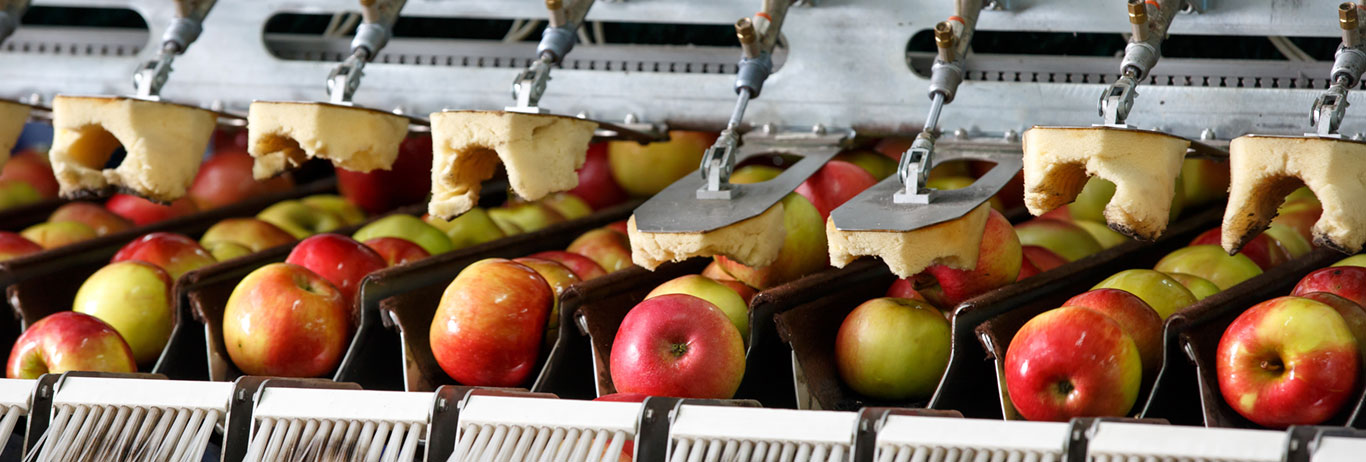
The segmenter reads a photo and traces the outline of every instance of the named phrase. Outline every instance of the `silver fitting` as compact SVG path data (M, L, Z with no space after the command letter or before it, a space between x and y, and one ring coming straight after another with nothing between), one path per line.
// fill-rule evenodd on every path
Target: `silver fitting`
M387 43L391 36L391 32L388 26L377 23L363 23L357 27L355 36L350 44L353 55L357 49L364 49L367 54L367 59L374 57Z
M17 28L19 24L18 18L11 15L5 11L0 11L0 43L1 43L12 34Z
M704 200L712 199L727 200L732 199L733 191L729 179L734 167L735 159L735 152L738 148L739 142L739 136L735 128L726 128L718 137L715 143L705 152L700 165L699 172L706 183L696 191L696 198Z
M771 74L773 65L770 52L764 51L755 58L743 58L739 61L737 76L734 88L737 93L748 90L751 98L757 98L760 94L767 77Z
M1127 72L1101 94L1098 104L1098 111L1105 125L1124 125L1127 118L1138 94L1136 88L1138 84L1135 76Z
M929 81L928 93L932 98L936 93L943 94L945 103L952 102L959 86L964 78L963 61L946 62L936 59L931 68L931 75Z
M537 55L543 57L549 56L551 64L559 63L573 48L577 42L577 24L568 24L567 26L546 28L543 33L542 38L537 47Z
M174 44L177 48L176 53L182 52L188 48L188 46L196 40L202 31L202 22L190 18L176 17L163 34L162 39L163 44L168 43Z
M1121 73L1128 73L1132 72L1135 79L1140 80L1146 77L1148 73L1156 64L1160 57L1160 51L1153 45L1147 42L1139 42L1135 43L1131 42L1125 48L1124 55L1121 64Z
M1339 78L1344 77L1348 79L1347 86L1355 86L1366 69L1366 52L1359 48L1340 46L1335 54L1335 60L1330 75L1332 80L1336 82Z
M898 177L904 187L893 194L893 202L897 204L928 204L932 202L937 191L926 186L933 162L934 136L922 131L913 142L910 147L902 156L898 166Z

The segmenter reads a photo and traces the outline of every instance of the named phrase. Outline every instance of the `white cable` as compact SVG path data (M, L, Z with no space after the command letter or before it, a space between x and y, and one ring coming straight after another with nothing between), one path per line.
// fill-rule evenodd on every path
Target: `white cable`
M512 39L525 23L527 20L519 18L515 19L503 37L502 41L506 42L510 42L515 41Z
M580 43L581 42L586 45L594 45L593 40L590 36L585 28L581 27L576 30Z
M591 24L596 43L601 45L606 43L605 38L604 28L601 21L595 21L591 23Z

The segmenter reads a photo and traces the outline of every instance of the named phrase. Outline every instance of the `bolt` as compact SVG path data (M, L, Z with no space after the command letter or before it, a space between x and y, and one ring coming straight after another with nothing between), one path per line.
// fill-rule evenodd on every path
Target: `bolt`
M1005 132L1004 137L1005 141L1010 142L1014 142L1019 141L1019 134L1015 129L1010 129Z
M1339 14L1339 24L1342 30L1355 30L1358 26L1358 18L1356 5L1351 2L1344 2L1338 6Z
M952 25L947 21L943 21L936 24L934 28L934 35L936 43L939 48L953 48L955 43L955 37Z
M763 124L762 129L765 134L771 135L777 131L777 127L775 123L770 122Z
M624 118L624 123L629 124L634 124L639 123L639 117L634 113L628 113Z
M1201 131L1200 136L1200 140L1212 140L1216 139L1216 135L1213 129L1209 128L1206 128Z
M826 134L826 129L823 124L815 124L812 128L812 133L816 135L822 135Z
M955 137L960 138L967 138L969 135L969 131L964 128L955 129L953 133Z

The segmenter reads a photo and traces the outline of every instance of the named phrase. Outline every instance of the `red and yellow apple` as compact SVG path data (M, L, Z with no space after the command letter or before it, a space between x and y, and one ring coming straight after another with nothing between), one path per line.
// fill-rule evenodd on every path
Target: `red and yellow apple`
M318 377L333 371L341 360L352 330L352 309L341 292L320 276L300 266L287 263L272 263L257 269L249 274L234 288L224 309L223 334L227 351L234 364L244 373L250 375L297 377Z
M33 188L40 198L50 199L58 197L60 186L56 179L52 168L46 156L32 149L26 149L12 155L0 171L0 181L7 181L11 180L24 183Z
M1162 360L1162 340L1163 320L1156 311L1140 298L1124 290L1105 288L1089 291L1075 296L1063 303L1063 306L1073 306L1091 309L1107 316L1117 323L1134 342L1139 352L1145 371L1155 372Z
M1128 414L1137 398L1143 367L1139 350L1134 341L1117 322L1102 313L1083 307L1062 307L1038 315L1022 326L1010 342L1005 357L1005 381L1011 403L1024 419L1040 421L1065 421L1077 417L1122 417Z
M363 173L347 170L339 167L335 169L340 194L370 214L380 214L400 206L424 202L431 189L431 176L433 145L430 134L414 134L409 136L400 144L398 154L392 166L386 170L375 170Z
M87 202L70 202L59 207L49 215L48 221L52 222L65 221L73 221L82 223L93 229L98 237L131 229L134 225L129 221L111 212L98 204Z
M463 269L448 286L442 296L432 322L429 339L432 352L439 366L452 378L462 385L508 387L522 385L533 373L555 297L552 287L534 269L513 261L502 259L486 259L474 263Z
M0 261L8 260L43 251L43 247L17 233L5 231L0 231Z
M722 256L714 257L724 271L750 287L763 290L791 281L826 268L829 264L825 232L825 222L818 209L802 196L792 192L779 202L783 205L783 222L786 233L776 260L767 266L751 267Z
M823 165L820 169L798 186L794 192L806 198L818 211L823 219L828 218L832 210L877 183L877 179L871 174L860 167L850 163L836 160L832 160Z
M198 211L197 206L187 197L176 200L167 205L159 204L137 196L126 194L115 194L105 203L105 207L110 211L132 222L137 226L142 226L192 214Z
M723 284L700 275L685 275L666 282L658 286L646 295L645 300L668 294L683 294L695 296L711 303L723 312L735 327L743 339L747 341L749 336L749 308L747 303L737 292Z
M370 273L386 268L388 264L383 257L365 245L343 235L328 233L323 233L302 240L291 250L285 262L306 268L324 279L341 292L348 305L353 304L363 278Z
M613 141L608 143L607 155L612 176L630 196L642 197L654 195L677 180L696 171L699 167L703 152L712 145L717 137L715 133L682 131L669 131L670 141L642 144L632 141Z
M1333 266L1313 271L1302 278L1292 290L1291 295L1299 296L1314 292L1325 292L1337 295L1352 301L1360 305L1366 304L1366 268L1355 266Z
M389 266L396 266L424 259L431 255L420 246L405 239L394 237L380 237L364 241L365 245L380 255Z
M1124 290L1137 296L1150 306L1164 319L1183 308L1195 303L1197 299L1184 285L1162 272L1144 269L1131 269L1117 273L1095 285L1092 289L1109 288Z
M583 166L578 169L578 185L568 193L582 199L594 210L605 208L625 202L628 198L627 194L613 176L612 168L609 162L606 143L591 143L588 148Z
M71 371L89 371L131 373L137 370L136 363L129 347L114 328L92 316L75 312L65 311L50 315L36 322L21 334L13 346L7 365L7 377L17 379L35 379L44 374L59 374Z
M1292 256L1288 250L1281 246L1280 242L1268 236L1264 232L1256 236L1244 245L1238 253L1246 256L1264 271L1290 260ZM1221 228L1213 228L1196 237L1189 245L1193 246L1200 245L1221 245Z
M528 257L549 260L559 263L569 269L581 280L585 281L606 275L607 271L602 268L598 263L588 257L577 253L565 251L544 251L529 255Z
M494 208L488 210L489 217L496 223L501 222L508 222L514 224L524 232L530 232L542 229L553 224L565 221L564 217L556 211L548 206L538 202L522 202Z
M840 377L851 388L861 394L875 398L889 400L925 399L935 391L948 364L951 343L950 324L936 308L925 302L903 298L877 298L862 303L846 316L839 328L835 343L835 359Z
M283 175L263 181L256 180L252 174L254 159L244 150L226 150L217 152L202 163L188 191L188 196L198 209L205 210L231 205L256 196L288 190L294 186L290 175Z
M291 243L297 240L293 235L268 222L257 218L242 217L225 219L214 224L202 235L199 242L206 248L210 248L225 242L236 244L252 252L256 252Z
M82 223L74 221L51 221L34 225L24 229L20 232L21 236L39 245L45 249L51 249L99 237L94 229Z
M728 399L733 397L744 375L745 365L744 342L733 324L719 308L703 299L685 294L668 294L646 300L633 307L623 319L617 331L609 357L610 376L617 392L704 399Z
M591 259L607 272L615 272L633 266L629 241L627 237L616 231L605 228L598 228L587 232L579 236L568 246L567 251L585 256Z
M1015 282L1022 266L1023 256L1020 243L1006 218L995 210L990 210L980 244L978 258L974 268L970 270L955 269L941 264L931 266L925 271L934 277L942 291L944 298L942 302L936 301L936 305L951 309L966 300L996 288Z
M210 252L192 239L183 235L164 232L156 232L147 234L124 245L111 260L111 263L135 260L153 264L165 270L174 281L186 273L218 262Z

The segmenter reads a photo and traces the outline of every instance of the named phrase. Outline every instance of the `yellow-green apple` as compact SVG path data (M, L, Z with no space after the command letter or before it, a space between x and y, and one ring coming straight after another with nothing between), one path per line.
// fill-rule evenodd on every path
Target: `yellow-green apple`
M728 287L737 293L744 302L747 307L757 294L755 290L738 281L730 280L718 280L717 282Z
M996 210L990 210L979 247L979 254L974 268L970 270L955 269L941 264L932 265L925 271L933 276L942 290L944 298L943 303L936 303L937 306L953 307L968 299L1016 281L1022 265L1023 256L1019 242L1007 219Z
M453 249L459 249L499 239L506 236L503 230L489 216L483 208L476 207L450 221L428 215L423 216L424 221L444 232L452 244Z
M1073 220L1087 220L1096 222L1105 223L1104 210L1115 192L1115 185L1111 182L1099 177L1091 177L1073 202L1067 205L1063 211L1054 212L1048 217L1053 218L1069 218ZM1179 216L1185 202L1184 197L1184 180L1179 174L1175 186L1175 193L1170 208L1169 219L1174 220Z
M828 218L830 212L858 194L877 183L877 179L871 174L856 165L844 161L831 160L824 165L815 173L796 188L795 192L804 197L817 209L823 219Z
M1009 343L1005 359L1005 380L1010 400L1020 415L1029 420L1042 421L1066 421L1075 417L1122 417L1128 414L1137 398L1143 366L1137 345L1118 323L1106 315L1088 308L1076 307L1062 307L1042 313L1024 324Z
M896 161L888 157L877 152L864 149L856 149L842 152L834 158L838 160L851 163L860 167L872 175L877 180L881 180L893 174L895 174L898 166Z
M188 196L198 209L207 210L237 203L255 196L288 190L294 186L290 175L283 175L262 181L256 180L253 175L253 158L244 150L232 149L217 152L202 163L188 191Z
M936 308L925 302L903 298L877 298L862 303L851 312L840 325L835 342L835 360L840 377L851 388L861 394L875 398L889 400L924 399L929 397L937 387L948 363L951 341L949 322Z
M745 265L719 255L715 259L727 273L750 287L763 290L791 281L826 268L829 264L825 232L825 221L815 207L801 195L790 193L780 201L783 206L783 221L786 233L776 260L767 266L757 268Z
M730 399L738 388L745 371L745 354L743 340L731 322L721 310L708 301L687 294L668 294L645 300L633 307L623 319L616 333L609 358L610 376L618 392L703 399Z
M291 243L297 240L293 235L266 221L256 218L246 217L224 219L214 224L201 236L200 243L207 248L213 247L217 244L224 242L234 243L246 248L251 252L256 252Z
M111 259L111 263L126 261L142 261L159 267L166 271L173 280L190 271L217 263L211 253L191 238L179 234L163 232L156 232L144 235L124 245Z
M454 250L451 239L439 229L416 217L407 214L395 213L374 221L358 230L352 237L358 241L366 241L380 237L396 237L405 239L419 245L431 255L437 255Z
M734 277L730 276L716 261L712 261L706 266L700 274L703 276L719 281L736 281Z
M528 257L549 260L559 263L569 269L581 280L585 281L599 277L608 274L600 265L588 257L577 253L566 251L544 251L529 255Z
M287 200L279 202L268 207L257 214L256 218L263 220L291 234L297 239L302 239L314 234L332 231L345 225L343 219L332 212L308 206L297 200Z
M1305 294L1315 292L1326 292L1341 296L1358 304L1366 303L1366 268L1354 266L1334 266L1313 271L1302 278L1293 289L1291 295L1299 296Z
M536 202L526 202L522 203L510 204L488 210L490 218L497 222L504 221L512 223L524 232L530 232L542 229L553 224L565 221L564 217L553 209L543 204Z
M208 250L215 260L221 262L253 254L254 252L250 249L238 243L227 241L218 241L203 247Z
M1021 251L1025 259L1031 263L1041 272L1048 271L1068 263L1067 259L1044 247L1033 245L1021 245Z
M1366 368L1366 310L1359 304L1340 296L1325 292L1309 292L1297 296L1322 303L1331 307L1343 318L1357 343L1358 355Z
M1262 233L1275 240L1290 254L1291 258L1296 258L1310 252L1313 248L1310 242L1303 237L1298 231L1286 225L1277 223L1273 223Z
M533 372L555 296L552 288L534 269L510 260L491 258L473 263L460 272L448 286L442 296L432 322L429 338L432 352L439 366L461 385L508 387L522 385Z
M341 292L349 305L353 302L364 277L372 272L386 268L388 264L384 258L364 244L340 234L324 233L302 240L290 252L285 261L306 268L327 281Z
M1092 289L1111 288L1127 291L1139 297L1152 308L1164 319L1183 308L1195 303L1197 299L1184 285L1162 272L1144 269L1131 269L1117 273L1095 285Z
M1129 241L1129 238L1111 229L1105 223L1086 220L1074 220L1073 223L1085 230L1100 244L1103 249L1107 249L1124 243Z
M223 336L231 360L244 374L295 377L317 377L331 372L341 360L352 329L352 309L341 292L320 276L303 267L287 263L272 263L252 271L234 288L224 309Z
M1185 286L1197 300L1201 300L1220 291L1219 287L1208 280L1198 276L1184 273L1167 273L1168 276Z
M1036 246L1044 247L1069 261L1073 261L1099 252L1104 249L1099 242L1086 230L1071 222L1060 220L1044 218L1037 218L1015 226L1015 232L1021 245Z
M119 193L114 195L105 203L105 207L114 213L132 222L137 226L142 226L195 213L199 210L187 196L165 205L159 204L137 196Z
M1331 265L1332 267L1345 266L1366 267L1366 254L1358 254L1340 260Z
M546 327L547 340L552 340L558 334L556 330L559 325L559 299L570 286L582 281L575 273L560 263L546 259L527 257L512 260L534 270L548 283L553 292L553 301L551 310L548 316Z
M115 330L107 324L92 316L75 312L65 311L50 315L36 322L21 334L12 349L7 365L7 377L19 379L35 379L46 373L59 374L70 371L90 371L131 373L137 370L136 363L128 346Z
M1241 254L1229 255L1218 245L1194 245L1176 250L1163 257L1153 269L1165 273L1183 273L1195 275L1210 281L1223 291L1241 282L1261 274L1262 270L1258 265L1245 255Z
M570 220L584 217L589 215L593 212L593 208L585 201L577 196L567 193L560 192L547 196L537 201L557 213L566 220Z
M972 185L976 180L973 178L965 176L941 176L929 180L926 184L927 187L939 190L952 190L965 188ZM991 207L998 211L1004 211L1005 209L1001 199L996 195L987 200Z
M339 168L335 169L339 193L370 214L380 214L399 206L423 202L431 190L431 176L433 145L431 135L426 133L409 135L399 146L399 151L393 165L388 170L375 170L364 173Z
M172 297L173 279L162 269L149 263L137 261L124 261L109 264L92 274L80 287L75 295L72 310L96 317L113 327L128 344L137 363L147 365L157 360L169 340L174 323L175 312Z
M1224 161L1205 158L1191 158L1184 161L1181 172L1183 187L1187 205L1196 206L1223 201L1227 196L1231 178L1229 164L1226 160Z
M685 294L694 296L710 302L724 313L740 334L742 339L747 341L749 334L749 309L748 305L739 294L730 288L718 282L700 275L685 275L666 282L658 286L646 295L645 300L668 294Z
M1311 198L1288 199L1277 209L1277 214L1272 221L1273 225L1280 224L1295 230L1309 242L1313 242L1312 228L1319 219L1322 213L1322 207L1317 199Z
M920 292L915 289L915 284L913 279L905 278L899 278L891 284L885 294L886 297L907 299L930 303Z
M36 203L43 200L41 194L29 184L16 180L0 180L0 210L5 210Z
M25 238L41 246L45 249L51 249L98 237L96 231L83 223L72 221L56 221L40 223L24 229L19 233Z
M1163 319L1146 302L1129 292L1117 289L1102 288L1089 291L1075 296L1063 303L1063 306L1073 306L1091 309L1107 316L1117 323L1134 342L1139 352L1145 371L1156 372L1162 357L1162 339Z
M1255 305L1244 312L1229 325L1219 342L1216 358L1216 372L1220 391L1228 405L1248 420L1265 427L1282 428L1294 425L1316 425L1332 417L1354 393L1360 362L1357 343L1346 322L1332 307L1316 301L1298 297L1279 297Z
M394 237L380 237L365 241L364 244L380 255L389 266L396 266L420 260L431 256L428 252L420 246L405 239Z
M134 227L131 222L113 213L97 204L88 202L70 202L59 207L49 216L48 221L52 222L61 221L73 221L85 224L93 229L98 237L126 230Z
M682 131L670 131L670 141L642 144L632 141L613 141L608 143L607 152L612 176L629 195L641 197L654 195L677 180L697 170L704 151L712 145L718 136L714 133Z
M628 238L613 230L605 228L598 228L587 232L579 236L568 246L567 251L585 256L591 259L607 272L615 272L632 266L631 251Z
M343 226L348 226L357 225L364 222L366 218L366 213L360 208L341 196L328 194L320 194L301 198L300 202L307 206L331 212L342 220Z
M45 155L31 149L26 149L15 154L5 163L0 171L0 182L14 180L27 184L33 188L41 198L54 198L58 197L60 186L56 179L52 168Z
M41 252L43 247L17 233L5 231L0 231L0 261L8 260L34 253Z
M1264 271L1287 261L1293 258L1288 250L1281 246L1279 242L1264 233L1260 233L1242 247L1238 253L1246 256ZM1189 245L1220 245L1221 227L1208 230L1195 238Z
M607 144L603 142L589 144L583 166L577 171L578 179L577 186L568 192L584 201L594 209L601 209L625 202L628 198L627 194L613 176L607 152Z
M730 182L736 184L751 184L771 180L781 174L783 170L776 167L765 165L745 165L735 170L730 177Z

